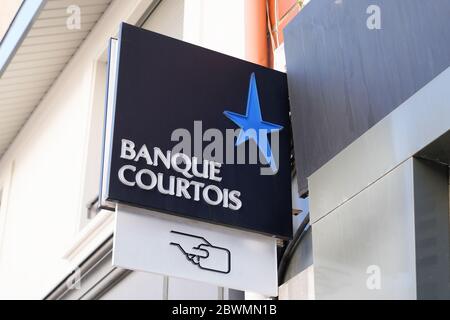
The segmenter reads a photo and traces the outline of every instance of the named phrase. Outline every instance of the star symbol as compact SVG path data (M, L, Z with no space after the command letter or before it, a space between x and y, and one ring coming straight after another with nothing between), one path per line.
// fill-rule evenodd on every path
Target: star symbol
M229 111L225 111L223 114L241 128L239 135L236 142L236 147L250 139L252 139L257 145L266 161L271 167L273 171L277 171L276 165L272 158L272 153L270 145L268 141L268 134L282 130L283 126L264 121L263 122L257 87L255 74L252 72L250 79L249 91L247 101L247 105L246 114L244 115Z

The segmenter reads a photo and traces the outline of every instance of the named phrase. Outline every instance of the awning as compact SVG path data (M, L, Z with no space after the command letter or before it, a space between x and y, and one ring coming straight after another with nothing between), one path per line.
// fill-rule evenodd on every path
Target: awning
M89 33L108 7L112 0L25 0L20 8L0 45L0 158L1 158L31 114L51 87ZM80 8L80 28L74 27L67 27L72 15Z

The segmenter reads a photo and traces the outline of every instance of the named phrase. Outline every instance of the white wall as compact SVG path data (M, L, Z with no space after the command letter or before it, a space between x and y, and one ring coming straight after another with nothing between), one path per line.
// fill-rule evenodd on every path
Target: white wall
M4 185L0 223L0 298L41 299L70 271L63 256L79 233L80 214L84 214L87 198L84 183L90 181L87 189L92 190L92 181L85 179L91 158L87 152L93 148L89 143L89 133L96 129L89 117L96 113L91 110L94 81L94 68L99 57L106 48L109 37L117 35L118 23L125 20L135 24L152 0L115 0L42 101L0 162L0 191ZM244 54L243 0L209 2L196 0L185 1L183 9L179 6L182 0L164 0L146 25L149 29L158 29L164 33L187 40L243 58ZM201 19L197 21L196 11L189 6L201 8ZM177 13L179 18L171 19L167 15ZM233 21L225 16L232 12Z
M142 3L151 1L134 0L130 1L116 1L111 6L45 97L0 162L0 177L8 176L13 162L14 170L8 192L9 196L3 204L6 208L3 220L3 234L0 241L0 298L42 298L49 290L68 270L66 264L62 258L67 248L78 232L84 171L85 151L87 146L88 118L89 113L93 68L98 56L105 48L109 37L116 34L119 21L130 19L135 7ZM9 180L1 177L0 181Z
M157 32L191 43L245 60L245 5L244 0L229 0L225 1L213 0L164 0L158 7L154 15L150 17L143 27L149 30Z
M213 0L187 0L185 3L185 11L183 37L185 41L199 45L226 54L245 60L245 0L229 0L225 1Z

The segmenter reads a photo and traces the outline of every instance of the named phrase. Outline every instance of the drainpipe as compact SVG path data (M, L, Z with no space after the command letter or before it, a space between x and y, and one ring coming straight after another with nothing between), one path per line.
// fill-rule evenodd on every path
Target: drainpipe
M245 40L246 60L261 65L268 67L271 67L269 61L269 54L267 32L267 23L266 0L245 0Z

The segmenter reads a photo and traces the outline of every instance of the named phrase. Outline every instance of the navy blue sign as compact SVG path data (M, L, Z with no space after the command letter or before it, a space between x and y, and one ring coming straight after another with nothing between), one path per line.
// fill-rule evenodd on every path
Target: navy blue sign
M124 203L162 212L285 238L292 237L291 179L290 156L290 130L287 86L285 74L152 32L124 24L121 29L115 78L114 103L108 103L111 115L105 136L110 135L110 148L106 146L104 164L107 169L102 191L108 201Z

